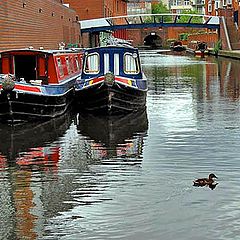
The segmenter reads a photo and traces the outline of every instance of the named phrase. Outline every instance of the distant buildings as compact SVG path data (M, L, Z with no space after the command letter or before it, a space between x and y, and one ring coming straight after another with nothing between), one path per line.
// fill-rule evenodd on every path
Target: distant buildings
M203 0L169 0L169 7L172 13L176 13L178 14L185 13L188 11L193 11L199 14L204 14L205 12L205 1Z
M127 14L130 15L141 14L145 14L149 13L150 14L152 10L152 6L151 2L145 1L139 2L141 1L129 1L127 5Z

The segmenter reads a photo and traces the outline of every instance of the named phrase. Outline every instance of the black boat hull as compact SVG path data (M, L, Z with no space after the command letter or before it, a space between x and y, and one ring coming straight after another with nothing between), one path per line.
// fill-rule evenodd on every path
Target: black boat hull
M1 91L0 98L0 117L1 121L12 120L23 120L46 119L50 119L61 115L66 112L73 100L73 91L72 89L62 95L38 95L22 93L18 93L15 91L8 92L4 91Z
M137 89L123 85L120 85L114 82L113 86L109 86L105 83L101 83L81 90L76 90L75 94L76 104L77 109L81 111L86 111L94 113L103 114L118 114L127 113L144 110L146 109L146 97L147 91Z

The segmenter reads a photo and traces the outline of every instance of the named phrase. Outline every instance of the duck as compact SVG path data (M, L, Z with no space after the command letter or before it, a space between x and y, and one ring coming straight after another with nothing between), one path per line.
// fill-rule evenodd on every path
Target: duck
M217 178L217 177L214 173L210 173L208 177L209 178L203 178L197 179L193 181L193 186L209 186L218 185L215 182L214 178L218 179Z

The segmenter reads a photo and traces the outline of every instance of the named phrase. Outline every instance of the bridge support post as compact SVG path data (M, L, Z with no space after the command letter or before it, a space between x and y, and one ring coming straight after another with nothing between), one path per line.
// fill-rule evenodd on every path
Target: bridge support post
M98 32L94 33L96 32L92 33L89 33L89 47L95 47L99 46L99 33Z

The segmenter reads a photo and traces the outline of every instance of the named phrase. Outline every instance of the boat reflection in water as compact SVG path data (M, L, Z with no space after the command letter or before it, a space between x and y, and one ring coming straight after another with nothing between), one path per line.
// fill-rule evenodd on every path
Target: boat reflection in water
M60 153L61 149L58 139L65 134L71 123L73 118L72 114L68 112L61 116L45 122L28 123L24 123L12 125L0 124L0 134L1 138L0 145L0 190L1 194L0 201L1 208L0 219L0 233L3 239L37 239L43 230L42 217L43 219L43 206L50 204L46 200L42 201L43 187L43 182L52 182L57 178L58 170L58 165L61 155Z
M0 159L5 159L0 161L2 165L14 166L16 163L21 166L34 164L38 165L42 163L44 164L50 161L55 162L59 160L58 156L60 147L50 144L64 134L71 123L72 117L73 119L72 113L68 112L63 115L57 118L52 119L48 121L30 122L21 123L12 125L0 124L0 136L4 136L4 141L0 141Z
M56 237L55 227L62 223L62 231L66 231L66 224L72 224L73 219L81 219L81 227L88 223L84 206L88 206L106 201L112 198L107 190L113 177L115 183L117 175L109 175L109 164L114 169L123 170L125 174L127 169L138 168L142 162L143 141L148 129L148 124L146 112L115 117L96 117L92 115L79 115L77 120L76 115L66 114L46 122L21 124L12 126L0 125L0 135L5 137L0 143L0 189L1 193L0 202L1 207L0 216L0 233L3 239L37 239L53 233L56 238L61 236L62 232ZM91 176L92 165L96 166L99 162L103 165L108 164L105 174L109 181L103 176L103 171L96 172ZM76 211L76 205L81 207L81 211ZM57 219L61 214L61 220Z
M100 160L101 159L108 159L116 157L131 158L132 163L137 162L142 154L143 140L147 133L148 127L148 122L146 110L141 112L128 114L129 115L107 116L97 116L93 115L79 114L78 119L78 129L80 134L85 136L90 139L89 144L90 149L89 153L93 159L93 155Z

